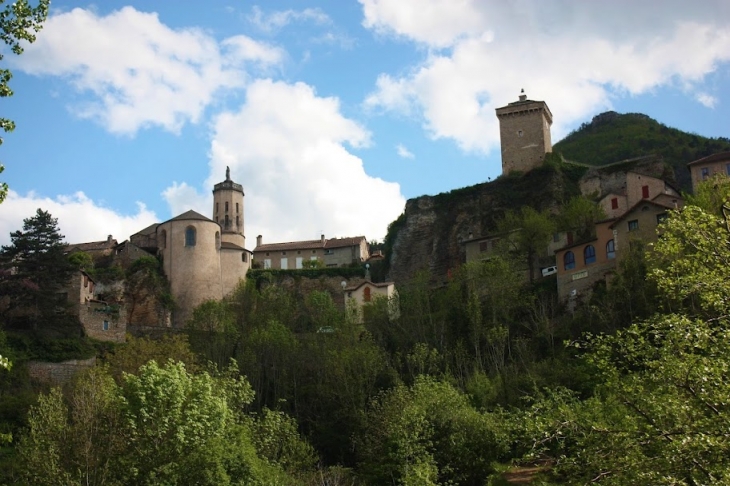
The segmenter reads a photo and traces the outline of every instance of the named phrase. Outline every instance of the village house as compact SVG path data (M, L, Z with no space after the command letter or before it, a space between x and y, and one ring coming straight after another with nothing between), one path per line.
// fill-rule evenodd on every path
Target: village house
M394 282L390 282L374 283L368 280L357 285L343 288L346 297L345 302L346 308L351 312L357 312L356 321L363 322L363 308L377 299L388 299L388 314L391 319L397 318L399 314L397 303L394 299L396 292Z
M77 317L86 335L99 341L118 342L124 342L127 328L126 311L123 306L118 303L108 303L95 299L96 284L90 275L82 270L73 274L66 289L67 297L71 307L70 312Z
M257 245L253 251L253 259L265 269L304 269L306 261L316 261L320 265L326 267L344 267L365 262L369 257L368 243L364 236L341 238L326 239L325 235L321 235L320 239L279 243L263 243L263 238L260 234L257 238Z
M699 183L717 174L721 174L726 176L730 176L730 152L724 152L711 155L691 162L687 164L688 168L691 173L693 191L696 191Z

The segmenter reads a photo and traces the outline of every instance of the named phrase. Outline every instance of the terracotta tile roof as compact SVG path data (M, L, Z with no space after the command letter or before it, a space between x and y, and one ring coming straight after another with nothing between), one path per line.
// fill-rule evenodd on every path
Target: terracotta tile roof
M359 236L355 237L337 238L326 240L324 248L328 249L355 246L359 246L362 240L366 240L364 236Z
M263 244L254 248L254 252L271 251L303 250L310 249L321 249L325 247L319 238L318 240L311 240L290 242Z
M155 223L141 230L133 235L131 236L141 235L148 236L156 233L156 230L159 225L159 223Z
M193 220L199 220L211 222L215 222L207 217L193 210L190 210L177 216L167 221Z
M363 235L356 237L336 238L325 240L323 244L322 239L277 243L263 244L254 248L254 252L270 251L312 250L310 249L330 249L355 246L359 246L362 240L368 241Z
M240 246L230 242L222 242L221 245L221 249L229 249L240 250L244 250L244 248Z
M701 164L730 160L730 152L720 152L722 153L717 153L688 163L687 166L691 166Z
M91 242L72 244L68 244L65 249L65 253L70 253L80 251L88 252L89 251L99 251L111 249L117 246L117 241L110 236L107 240Z

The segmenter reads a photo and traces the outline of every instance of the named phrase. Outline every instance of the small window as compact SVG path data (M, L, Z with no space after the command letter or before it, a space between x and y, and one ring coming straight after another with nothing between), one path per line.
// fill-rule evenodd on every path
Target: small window
M217 201L215 205L215 209L216 215L219 211L219 204Z
M185 234L185 246L190 247L195 246L196 244L196 231L194 227L191 226L186 229Z
M612 198L611 201L611 209L618 209L618 198Z
M299 250L298 249L297 254L301 254L301 251Z
M166 248L166 244L167 234L165 230L162 230L160 234L160 240L159 245L161 249L165 249Z
M312 254L316 254L316 250L312 250Z
M85 289L88 285L88 277L87 275L83 275L83 282Z
M488 241L482 241L481 243L480 241L479 248L480 252L484 252L488 251Z
M557 243L558 242L560 241L560 233L554 233L553 236L553 242Z
M705 167L703 168L701 168L701 176L703 180L708 178L709 176L709 168Z
M286 251L282 251L281 253L282 255L286 255L288 253Z
M238 215L239 211L239 203L236 203L236 212Z
M266 256L270 256L270 253L268 252L265 253Z
M109 329L109 322L108 320L104 320L103 322L103 326L102 327L103 331L108 331Z
M615 259L615 244L613 239L612 239L607 242L606 248L607 258L608 259Z
M244 251L242 254L242 262L247 262L247 253Z
M657 224L661 224L662 223L668 218L668 214L666 213L660 213L662 214L657 214L656 217Z
M270 269L271 267L271 259L264 259L264 269Z
M224 223L224 228L225 230L230 229L230 220L228 215L226 213Z
M647 199L649 198L649 186L647 185L643 185L642 188L642 198Z
M366 302L370 302L371 300L371 290L369 286L366 286L363 293L364 301Z
M596 262L596 256L595 249L593 245L587 245L584 249L584 260L586 265L591 264Z
M646 205L642 207L641 210L643 212L649 211L650 209L648 205Z
M518 137L522 137L523 136L523 132L522 130L518 130L517 133Z
M217 232L215 234L215 247L216 249L220 249L221 245L220 234L221 233Z
M229 209L229 203L227 202L225 202L225 212L228 213Z
M238 216L236 216L236 227L239 228L240 228L240 217Z
M628 221L628 231L634 231L638 230L639 226L639 224L638 220L630 220L632 221Z
M564 258L564 269L567 270L574 269L575 267L575 257L573 251L569 251L565 253Z
M334 250L330 249L326 249L324 252L325 255L330 255L334 254Z

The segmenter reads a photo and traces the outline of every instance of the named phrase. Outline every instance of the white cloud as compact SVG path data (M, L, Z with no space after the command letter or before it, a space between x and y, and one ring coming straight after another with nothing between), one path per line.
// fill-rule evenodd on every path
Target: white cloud
M130 6L103 16L80 8L50 16L35 43L27 47L23 55L13 60L17 68L32 75L50 75L66 77L77 92L91 95L91 101L83 105L76 105L71 108L79 116L96 120L112 133L133 134L142 127L157 125L176 134L185 122L197 122L204 108L213 101L213 96L221 90L243 86L247 80L244 68L254 69L280 63L284 53L277 48L240 35L227 39L220 43L199 29L172 29L161 23L156 13L139 12Z
M402 158L413 159L415 158L415 155L411 152L402 144L398 144L396 147L397 154Z
M294 22L312 22L316 24L330 24L331 20L328 15L318 8L309 8L299 11L292 10L276 11L269 13L263 12L259 6L252 7L252 13L248 16L248 20L260 30L266 32L271 32L276 31Z
M212 211L213 198L210 191L206 191L202 194L198 193L196 189L184 182L179 184L173 181L173 185L164 190L162 195L169 205L172 215L176 216L191 209L209 218Z
M48 211L58 222L61 234L65 235L66 242L75 243L105 240L109 233L120 242L129 238L130 235L158 221L156 215L145 207L143 203L138 203L137 213L130 215L120 214L112 209L104 207L90 199L81 191L71 195L62 195L55 198L43 197L31 192L25 195L21 195L11 190L0 211L0 244L10 244L10 232L22 230L23 220L35 215L38 208Z
M567 132L569 127L599 111L610 108L613 97L645 93L662 86L676 87L705 105L719 102L701 92L704 77L730 63L730 3L723 0L708 0L700 10L678 0L673 0L660 8L649 2L563 2L556 4L533 0L510 2L484 2L477 0L436 0L425 4L419 0L360 0L364 16L363 25L377 32L386 32L412 41L425 48L423 61L400 75L381 74L374 90L365 100L366 107L420 116L431 138L452 138L463 150L486 153L499 146L499 134L494 109L516 100L520 89L524 87L529 99L546 100L554 116L553 139L557 140Z
M713 96L703 92L699 92L696 96L696 100L700 103L708 108L715 108L718 102L717 98Z
M327 237L364 235L370 238L383 238L389 223L402 212L405 202L398 184L369 176L364 169L362 160L348 151L346 147L366 147L370 141L370 134L359 124L341 115L338 99L318 97L311 87L302 83L290 84L259 79L248 87L246 103L238 111L221 113L214 121L210 155L210 175L203 192L224 179L226 166L230 166L232 179L244 185L245 199L245 222L249 248L255 246L255 236L261 233L267 242L317 239L322 231ZM202 196L190 194L188 185L177 184L164 193L175 212L184 210L178 201L197 200Z

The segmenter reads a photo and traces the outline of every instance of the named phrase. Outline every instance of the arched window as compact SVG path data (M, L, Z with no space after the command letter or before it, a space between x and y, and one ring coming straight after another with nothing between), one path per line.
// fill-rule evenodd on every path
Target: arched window
M236 216L236 227L237 229L240 228L240 217L238 216Z
M612 239L607 242L606 248L607 258L610 259L614 259L615 257L615 244L613 239Z
M166 241L167 235L166 230L162 230L160 234L160 240L158 244L160 249L165 249L166 247Z
M370 302L371 300L371 290L369 286L366 286L364 289L363 295L365 303L366 302Z
M595 249L593 245L587 245L584 249L584 260L586 265L591 264L596 262L596 256Z
M196 244L196 231L194 227L190 226L186 228L185 233L185 246L190 247L195 246Z
M226 213L224 223L224 229L226 230L230 229L230 220L228 215Z
M569 251L565 253L564 258L564 268L565 270L569 270L575 268L575 257L573 251Z
M220 249L221 245L220 237L220 233L216 231L215 236L215 247L216 249Z
M239 211L239 203L236 203L236 212L238 215Z

